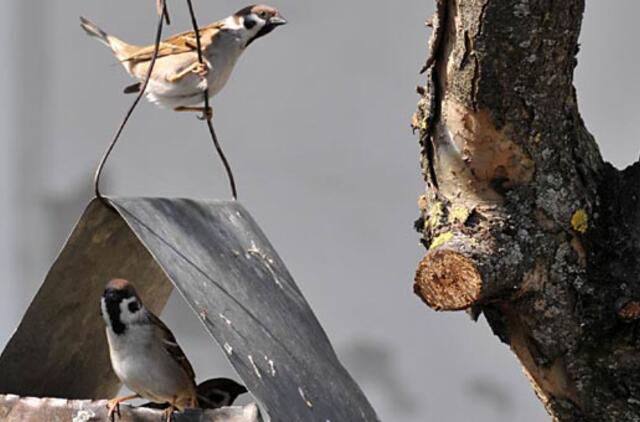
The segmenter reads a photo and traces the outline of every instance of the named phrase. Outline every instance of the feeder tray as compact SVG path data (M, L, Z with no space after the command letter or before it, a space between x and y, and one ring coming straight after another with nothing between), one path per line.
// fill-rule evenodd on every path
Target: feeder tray
M122 277L133 282L146 305L156 314L161 312L175 287L221 348L212 349L211 353L224 353L257 402L264 421L377 421L376 414L358 386L340 363L324 331L283 263L253 218L238 202L151 198L109 198L111 208L94 199L88 206L0 358L0 393L26 396L74 399L113 398L122 386L110 366L103 321L99 313L99 300L107 280ZM197 416L181 415L182 420L204 420ZM4 396L5 403L16 397Z

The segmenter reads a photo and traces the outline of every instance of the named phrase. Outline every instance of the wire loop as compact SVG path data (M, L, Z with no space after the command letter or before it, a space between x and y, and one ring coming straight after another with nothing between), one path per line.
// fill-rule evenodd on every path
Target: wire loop
M100 182L103 171L107 161L134 111L145 93L156 62L162 37L162 33L165 20L169 22L166 1L167 0L157 0L162 3L158 13L159 19L157 27L153 53L148 70L139 92L118 128L114 137L102 156L94 175L94 192L96 197L107 206L111 206L100 190ZM219 156L225 168L228 177L233 199L237 201L237 191L235 181L231 167L223 151L216 135L214 127L211 118L211 113L207 113L206 111L210 110L209 101L209 92L207 87L204 92L204 119L206 122L213 142ZM196 37L198 61L202 64L204 63L202 52L199 28L198 27L191 0L187 0L192 23Z

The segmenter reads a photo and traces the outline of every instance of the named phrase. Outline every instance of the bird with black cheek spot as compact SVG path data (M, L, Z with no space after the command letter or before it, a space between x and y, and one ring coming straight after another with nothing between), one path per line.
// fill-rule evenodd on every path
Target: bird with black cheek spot
M233 380L226 378L215 378L205 381L197 386L197 395L199 407L203 409L215 409L232 405L239 396L249 391L242 385ZM166 409L169 404L147 403L141 406L146 407L160 409Z
M177 34L161 42L159 48L158 57L145 92L147 99L154 104L177 111L191 111L204 112L210 115L211 110L203 110L203 92L208 89L209 96L214 96L225 86L237 61L246 48L256 40L270 33L277 27L288 23L275 8L264 5L251 5L226 18L203 27L199 30L204 63L199 63L195 31L189 31ZM125 93L138 92L147 75L154 51L155 45L142 47L129 44L105 32L88 20L81 17L81 26L90 36L94 37L109 47L117 59L131 76L139 81L125 89Z
M166 420L170 421L174 410L182 411L186 408L198 407L194 370L171 332L162 321L145 307L132 284L123 279L115 279L108 283L101 299L101 313L106 325L106 332L112 366L116 375L134 394L129 396L115 398L107 402L108 416L112 421L119 412L119 403L137 398L144 398L155 403L168 403L169 407L165 411Z

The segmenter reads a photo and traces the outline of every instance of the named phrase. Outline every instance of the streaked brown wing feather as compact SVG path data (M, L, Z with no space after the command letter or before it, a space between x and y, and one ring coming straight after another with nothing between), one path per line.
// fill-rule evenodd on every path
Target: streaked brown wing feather
M159 333L159 337L163 339L163 343L167 351L183 368L192 380L195 380L195 373L191 365L183 351L178 344L173 334L159 318L150 312L148 314L150 319L151 319Z
M172 36L164 40L160 43L158 57L161 57L174 54L179 54L187 52L196 51L197 47L195 31L186 31ZM200 37L203 50L206 50L211 44L213 37L223 27L222 21L200 28ZM138 49L122 60L123 61L143 62L151 60L155 47L154 45L149 45Z

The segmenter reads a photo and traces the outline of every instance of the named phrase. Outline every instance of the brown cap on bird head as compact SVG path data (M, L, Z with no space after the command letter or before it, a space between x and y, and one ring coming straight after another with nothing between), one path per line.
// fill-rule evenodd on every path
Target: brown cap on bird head
M134 287L128 280L124 279L113 279L107 283L103 296L108 297L106 296L117 297L121 299L132 297L138 297L137 293Z
M240 10L234 14L234 18L239 22L242 22L245 28L249 30L259 25L259 29L255 36L248 41L247 46L257 39L269 33L278 26L286 24L287 22L280 14L278 10L270 6L264 5L251 5Z

